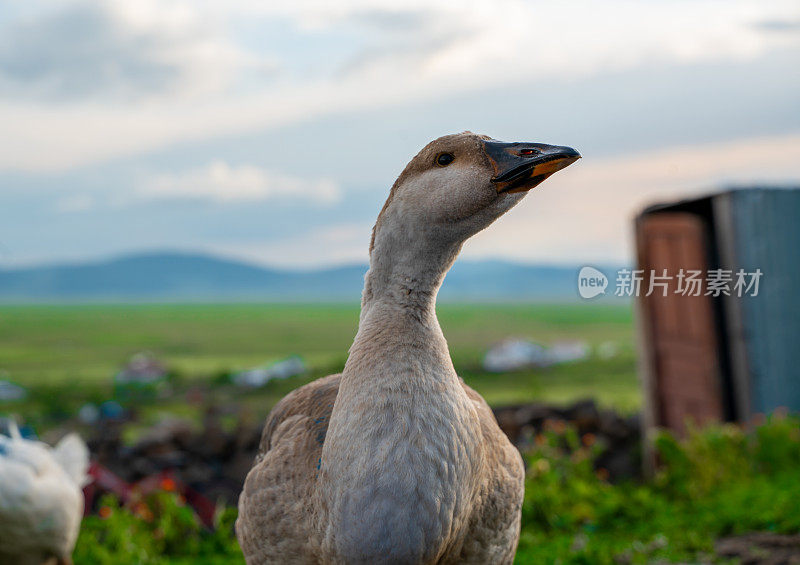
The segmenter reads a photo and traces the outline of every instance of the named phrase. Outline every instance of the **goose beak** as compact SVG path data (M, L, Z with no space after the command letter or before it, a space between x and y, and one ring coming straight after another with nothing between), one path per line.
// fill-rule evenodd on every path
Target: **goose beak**
M495 184L498 193L514 193L527 191L532 189L554 173L568 166L578 160L581 156L576 150L569 147L556 146L537 143L513 142L504 142L493 140L485 140L484 145L485 151L493 167L495 174L490 181Z

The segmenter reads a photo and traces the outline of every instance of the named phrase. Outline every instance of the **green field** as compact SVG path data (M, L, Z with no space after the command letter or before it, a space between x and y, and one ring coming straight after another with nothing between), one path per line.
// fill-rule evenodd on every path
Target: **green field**
M259 365L294 353L303 357L312 369L308 376L271 383L258 392L240 395L229 387L215 391L226 399L234 396L261 417L288 391L312 379L341 370L357 327L359 309L357 305L226 304L222 305L114 305L0 306L0 370L6 379L31 389L32 395L26 403L4 407L39 422L52 411L51 400L58 397L58 412L65 416L87 400L102 401L112 396L112 376L135 352L150 351L165 362L184 383L210 383L219 375ZM458 373L493 405L536 400L564 402L583 397L593 397L603 404L631 412L639 406L631 312L628 306L584 305L442 305L437 309ZM619 352L611 359L596 358L544 369L498 375L485 373L480 366L481 357L492 343L510 336L528 337L543 344L565 339L586 340L592 347L611 341ZM167 401L158 403L156 416L164 411L186 414L192 408Z
M148 305L0 306L0 377L25 386L30 393L26 401L0 403L0 414L14 414L42 431L73 424L78 408L87 401L101 402L114 396L112 377L134 353L150 350L171 369L170 391L139 404L134 433L167 415L199 420L203 403L187 403L187 391L201 391L206 400L235 408L229 418L262 418L282 395L312 379L341 370L358 323L357 305L294 305L230 304L222 305ZM610 484L591 464L597 452L583 446L574 429L544 433L545 441L524 454L528 465L520 544L515 563L549 563L600 564L670 562L731 562L715 555L714 541L720 537L752 531L800 532L800 420L780 416L749 433L729 425L700 432L681 445L666 435L659 442L662 470L651 480ZM564 403L588 396L626 413L638 410L641 398L636 377L633 320L629 306L585 305L446 305L439 306L439 315L458 372L494 406L535 400ZM113 499L104 500L103 513L85 518L74 556L76 565L130 563L161 565L168 563L241 564L243 560L232 530L235 508L221 510L215 531L204 530L186 504L174 493L160 492L145 500L146 509L120 508ZM481 370L481 357L492 343L510 336L529 338L545 345L558 340L586 340L593 354L586 360L546 368L494 375ZM230 373L291 355L300 354L311 367L309 375L271 382L259 390L242 390L229 383ZM611 343L616 354L597 356L597 346Z

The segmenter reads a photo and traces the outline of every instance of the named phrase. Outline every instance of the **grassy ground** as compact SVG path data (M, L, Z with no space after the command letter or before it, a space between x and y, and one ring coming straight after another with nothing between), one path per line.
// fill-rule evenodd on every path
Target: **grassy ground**
M209 383L222 373L251 367L292 354L300 354L312 368L310 375L272 383L257 392L244 394L229 388L214 390L222 401L236 398L257 417L263 417L282 395L314 378L341 370L358 322L358 305L294 305L230 304L222 305L146 305L0 306L0 370L8 379L31 389L31 399L23 404L5 407L42 424L53 414L66 416L86 401L101 401L112 397L112 375L135 353L146 349L158 355L185 383ZM439 315L458 372L494 406L537 399L561 402L589 396L626 411L636 410L639 400L632 335L632 317L628 306L584 305L440 305ZM563 339L582 339L594 346L612 341L620 352L606 361L595 356L583 362L537 370L500 375L486 374L479 363L489 344L509 336L523 336L545 343ZM180 401L163 400L148 408L155 419L165 412L191 416L194 408Z

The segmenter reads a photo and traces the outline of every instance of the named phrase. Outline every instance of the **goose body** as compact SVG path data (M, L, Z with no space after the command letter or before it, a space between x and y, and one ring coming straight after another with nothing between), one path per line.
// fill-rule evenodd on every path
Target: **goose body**
M255 465L249 473L240 500L236 532L248 563L337 563L348 564L511 563L518 543L525 470L519 453L500 430L487 403L456 375L435 311L436 293L466 238L483 229L521 200L529 189L579 157L573 149L534 144L507 144L467 132L434 140L411 161L396 182L374 228L358 331L342 374L327 376L292 392L276 405L267 420Z
M76 434L69 434L53 448L41 442L23 439L13 423L8 437L0 434L0 563L12 563L16 565L39 565L43 563L70 563L72 551L76 542L83 513L83 497L82 488L86 481L88 464L88 448Z

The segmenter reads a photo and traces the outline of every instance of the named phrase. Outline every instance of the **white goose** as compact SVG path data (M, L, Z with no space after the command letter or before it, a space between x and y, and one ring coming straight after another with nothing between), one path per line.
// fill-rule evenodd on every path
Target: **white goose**
M83 494L81 489L87 481L89 454L85 443L75 434L68 434L53 448L43 443L22 438L15 424L10 423L10 436L0 435L0 563L19 565L39 565L44 563L69 564L79 530L83 512Z
M347 564L512 563L519 535L524 473L521 457L499 428L487 403L456 375L435 312L435 298L444 277L467 238L482 230L524 198L526 192L580 157L574 149L531 143L505 143L467 132L434 140L411 161L395 183L374 227L358 332L342 374L325 377L289 393L271 412L263 433L260 452L240 498L237 534L248 563L338 563Z

